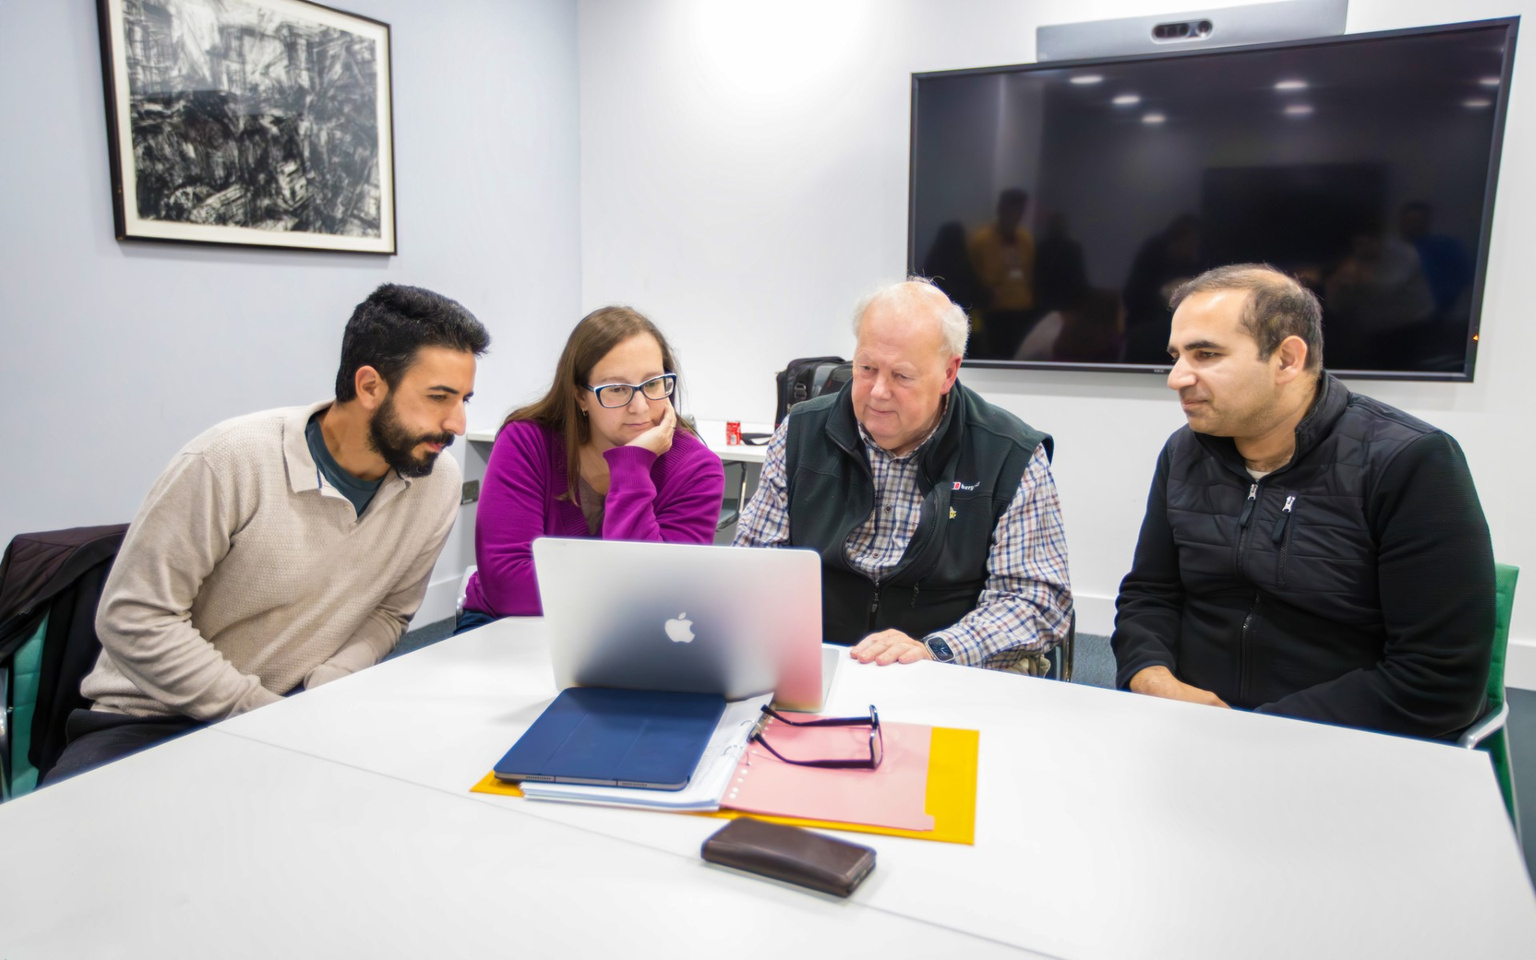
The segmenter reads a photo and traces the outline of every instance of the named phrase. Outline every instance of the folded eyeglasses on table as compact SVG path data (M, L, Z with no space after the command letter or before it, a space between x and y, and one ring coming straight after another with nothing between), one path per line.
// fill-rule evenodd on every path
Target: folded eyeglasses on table
M762 709L762 714L748 737L748 742L756 742L782 762L801 766L831 769L877 769L884 758L883 736L877 711L874 705L870 705L869 716L863 717L827 718L812 720L792 720L765 705ZM822 727L846 727L869 726L869 757L850 759L793 759L782 754L767 741L764 732L770 720L801 728Z

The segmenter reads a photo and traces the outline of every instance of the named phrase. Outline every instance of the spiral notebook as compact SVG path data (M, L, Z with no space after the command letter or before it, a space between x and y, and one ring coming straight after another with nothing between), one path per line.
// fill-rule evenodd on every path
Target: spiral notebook
M904 837L913 839L969 845L975 843L980 734L975 730L934 727L932 733L925 809L935 817L932 830L914 830L802 817L749 814L726 808L692 815L729 819L746 816L805 827ZM470 792L509 797L522 797L523 793L517 785L499 780L489 772L470 788Z

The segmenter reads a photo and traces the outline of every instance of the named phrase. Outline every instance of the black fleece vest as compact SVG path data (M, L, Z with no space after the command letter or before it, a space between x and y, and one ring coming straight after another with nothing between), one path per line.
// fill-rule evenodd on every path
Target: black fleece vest
M872 476L853 411L851 384L836 394L801 403L791 411L786 444L786 474L791 546L817 549L823 560L822 601L824 642L854 644L872 632L894 627L916 638L950 627L973 609L986 581L991 539L995 526L1015 495L1035 448L1043 443L1050 457L1053 440L956 382L937 432L919 450L918 484L923 497L918 526L898 565L877 585L850 567L844 552L849 535L869 518L875 506Z

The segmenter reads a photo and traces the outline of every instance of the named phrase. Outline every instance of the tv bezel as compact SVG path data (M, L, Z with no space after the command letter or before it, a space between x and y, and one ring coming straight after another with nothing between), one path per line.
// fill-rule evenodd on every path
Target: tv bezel
M1494 110L1493 132L1484 190L1483 215L1479 233L1463 367L1459 372L1329 369L1331 373L1351 379L1473 383L1480 336L1482 306L1496 194L1520 16L1514 16L1401 29L1222 47L1205 50L1181 49L1132 55L1077 59L912 73L909 142L909 172L907 274L919 275L915 234L917 199L918 96L920 83L927 79L1108 67L1142 62L1242 56L1254 52L1360 44L1405 37L1462 32L1501 26L1505 32L1505 52ZM964 366L1010 370L1083 371L1168 375L1172 365L1012 360L965 357Z

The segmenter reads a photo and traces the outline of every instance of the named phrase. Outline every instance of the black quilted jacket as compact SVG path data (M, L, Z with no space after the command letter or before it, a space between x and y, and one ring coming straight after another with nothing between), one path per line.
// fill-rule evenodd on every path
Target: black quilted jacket
M1160 455L1131 571L1121 583L1113 642L1121 688L1141 669L1161 663L1186 682L1210 690L1235 707L1416 736L1450 739L1476 719L1484 699L1494 617L1494 574L1490 536L1463 453L1451 436L1383 403L1350 392L1341 382L1324 374L1316 403L1296 429L1297 449L1290 464L1255 482L1231 439L1199 435L1185 427L1172 435Z

